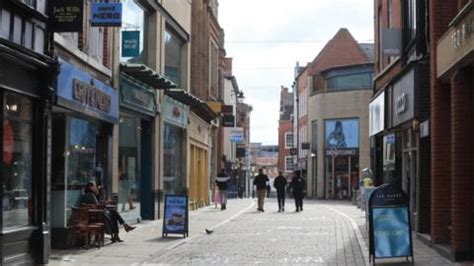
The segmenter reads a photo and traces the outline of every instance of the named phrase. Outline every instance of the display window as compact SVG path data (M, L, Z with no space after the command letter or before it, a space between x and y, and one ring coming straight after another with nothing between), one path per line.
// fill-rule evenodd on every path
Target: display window
M165 123L164 130L164 163L163 167L164 175L164 190L165 194L177 194L181 193L182 189L183 180L182 180L184 172L183 170L186 166L183 159L183 150L182 146L183 138L183 129Z
M3 229L7 229L22 226L27 226L32 224L32 189L33 175L32 171L33 125L33 103L29 98L13 93L5 93L3 99L2 109L3 129L2 170L3 178L2 197Z

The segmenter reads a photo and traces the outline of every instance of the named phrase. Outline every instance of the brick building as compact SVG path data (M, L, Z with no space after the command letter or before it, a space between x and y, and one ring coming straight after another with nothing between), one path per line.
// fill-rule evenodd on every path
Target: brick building
M289 92L287 87L282 86L280 93L280 112L278 134L278 145L279 149L278 156L278 167L288 175L294 170L295 164L295 154L291 154L291 150L294 149L293 132L293 99L294 95L293 92Z
M473 185L474 165L474 110L474 2L465 0L453 1L444 1L436 0L430 2L429 10L430 62L430 82L431 112L429 133L431 137L431 191L431 213L428 225L431 241L437 249L456 261L474 259L474 189Z
M311 150L308 160L308 173L307 184L308 196L323 198L350 198L352 194L352 189L358 181L359 170L369 166L368 123L368 105L371 93L373 68L372 58L373 44L360 44L355 40L347 29L341 28L315 58L297 78L295 82L304 87L306 83L309 92L308 103L308 110L307 127Z
M429 115L429 59L427 43L426 7L425 2L413 0L407 1L391 0L393 1L375 1L374 11L375 17L375 65L374 92L370 105L370 131L372 166L375 177L375 184L390 183L399 185L409 195L411 219L413 230L422 233L429 231L429 211L430 205L429 166L430 162L429 155L430 151L429 138L425 133L420 131L420 126L426 125Z

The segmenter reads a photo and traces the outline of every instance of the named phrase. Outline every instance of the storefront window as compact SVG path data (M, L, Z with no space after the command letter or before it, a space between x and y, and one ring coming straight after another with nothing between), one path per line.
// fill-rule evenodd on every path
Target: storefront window
M183 169L187 166L183 162L183 157L182 144L183 136L182 129L165 123L164 132L164 190L165 194L179 194L182 189L182 181Z
M137 5L135 1L124 1L123 4L123 16L121 40L121 62L140 63L145 63L146 57L145 53L146 41L145 20L146 18L145 13L142 8Z
M183 50L183 42L176 36L169 31L165 31L165 76L172 81L178 85L178 88L181 84L181 77L183 54L182 56Z
M3 120L3 151L2 160L3 182L3 204L2 208L3 212L3 229L7 228L30 225L32 222L32 207L31 203L32 197L32 118L33 116L32 103L28 98L15 94L6 93L4 96L3 111L4 115Z
M120 125L120 142L119 155L120 159L119 164L119 193L118 198L120 211L126 211L135 209L139 210L138 206L140 197L140 163L141 159L140 156L141 130L140 119L132 117L122 117Z

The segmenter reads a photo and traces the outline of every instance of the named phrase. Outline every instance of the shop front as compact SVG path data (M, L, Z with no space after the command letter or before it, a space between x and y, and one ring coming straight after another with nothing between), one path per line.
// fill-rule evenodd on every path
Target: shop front
M324 121L325 143L324 147L325 151L325 192L326 198L335 199L350 199L354 190L357 186L358 182L359 166L359 118L343 118L341 119L327 119Z
M186 176L186 170L187 164L185 146L186 148L186 129L188 125L189 107L165 95L162 102L164 123L163 132L163 191L165 195L170 194L180 194L187 193L188 187Z
M112 193L112 139L113 125L118 123L119 103L117 90L94 78L84 71L61 58L60 63L60 71L55 89L56 104L53 108L52 133L52 151L51 212L52 244L53 248L65 248L69 243L70 229L71 207L79 205L85 184L90 181L95 181L100 189L99 200L111 199Z
M196 202L198 207L209 204L209 193L210 189L209 178L210 173L209 150L209 139L210 125L200 118L194 112L190 112L189 118L190 122L188 129L189 135L189 154L190 158L189 179L189 198L190 202Z
M431 194L434 207L431 212L431 236L434 243L448 244L451 259L457 261L474 259L474 185L473 181L474 165L474 143L473 139L474 133L474 1L465 1L459 7L457 14L450 21L446 32L436 43L436 78L432 85L431 98L432 104L430 128L432 159L442 166L432 167L431 179L433 190L439 191L444 189L444 193ZM450 209L449 215L441 210ZM443 201L447 197L451 201Z
M120 79L120 108L119 141L119 156L118 167L119 171L118 190L118 206L125 220L132 222L136 222L142 219L154 219L154 203L152 196L154 186L153 169L153 129L157 112L155 91L147 85L127 75L122 73Z
M0 156L0 184L2 188L1 204L2 208L0 223L0 265L47 263L49 255L49 219L47 215L47 204L49 200L47 192L47 185L49 181L49 167L50 159L48 150L50 113L50 97L48 68L50 67L45 58L24 55L17 57L20 53L9 54L3 45L0 45L1 50L0 57L0 125L0 145L2 149Z
M391 107L389 113L391 117L389 134L384 137L384 163L387 167L384 172L390 172L387 175L387 182L398 184L409 195L410 209L412 215L411 220L415 226L417 211L417 203L416 198L417 194L418 172L418 147L419 137L417 125L419 114L418 105L418 93L422 90L420 86L415 90L419 68L417 66L410 68L397 80L393 84L391 88L391 93L389 98Z

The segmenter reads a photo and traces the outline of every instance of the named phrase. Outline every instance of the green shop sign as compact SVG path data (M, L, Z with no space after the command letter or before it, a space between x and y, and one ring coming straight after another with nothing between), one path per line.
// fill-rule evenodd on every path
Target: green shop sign
M132 78L126 77L122 75L120 79L120 105L129 109L151 116L155 116L156 110L155 99L156 99L154 90L153 90L146 85L140 82L136 81Z

